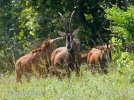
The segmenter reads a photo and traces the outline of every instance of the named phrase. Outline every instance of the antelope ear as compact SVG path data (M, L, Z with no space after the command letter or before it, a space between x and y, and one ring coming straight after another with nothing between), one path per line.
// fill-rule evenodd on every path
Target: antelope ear
M60 36L62 37L66 34L64 32L58 31L57 31Z
M79 28L75 30L72 35L75 36L78 34L79 30Z

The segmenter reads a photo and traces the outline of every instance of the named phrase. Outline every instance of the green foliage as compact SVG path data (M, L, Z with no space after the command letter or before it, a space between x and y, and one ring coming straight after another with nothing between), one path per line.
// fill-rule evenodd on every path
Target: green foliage
M19 21L21 24L20 23L20 28L25 29L25 27L28 31L29 29L29 34L33 36L34 36L37 29L38 29L39 25L36 19L37 19L38 13L39 12L34 12L34 8L33 10L31 6L30 8L28 8L22 11L22 13ZM21 32L20 33L21 35Z
M128 75L132 82L133 82L133 75L134 77L133 73L134 69L133 70L134 63L133 58L134 60L133 55L133 53L123 52L121 52L123 48L121 47L125 45L121 43L123 42L122 41L121 38L125 39L126 43L132 46L133 46L134 40L133 42L134 32L134 7L132 6L128 7L128 9L126 11L122 10L118 7L116 6L111 7L113 8L109 8L105 10L106 12L106 17L110 22L110 26L109 30L113 33L116 33L117 35L117 37L116 38L112 38L112 40L111 40L113 44L118 44L118 47L116 52L114 52L113 58L114 58L117 64L118 68L118 72L121 74ZM119 40L118 37L121 37Z
M117 60L117 62L119 65L117 66L122 67L129 67L127 66L132 67L133 65L133 60L131 55L129 54L131 53L125 52L123 54L122 52L120 59Z
M110 26L109 30L114 33L118 34L118 36L122 37L128 42L130 43L128 44L134 43L133 39L134 35L134 30L133 32L134 28L134 7L132 6L128 7L127 11L122 10L116 6L111 7L113 8L109 8L105 10L106 14L106 18L110 21Z
M120 39L116 38L113 37L110 42L113 44L118 44L118 46L114 47L112 51L112 54L113 62L117 64L113 67L116 68L117 68L117 72L122 75L125 75L131 80L129 81L133 83L134 81L134 56L133 52L122 52L123 47L122 49L122 43Z
M132 54L125 52L126 53L122 53L121 58L117 60L117 63L119 67L118 70L120 74L123 74L129 76L128 78L130 79L130 82L134 83L134 59L133 61L134 57L133 54Z
M118 47L116 47L112 50L112 54L113 62L109 65L113 66L113 68L117 69L117 73L121 74L119 75L123 75L127 76L127 77L130 81L130 82L134 83L134 62L133 58L134 60L134 56L133 52L129 53L131 52L122 52L122 46L118 45ZM114 65L112 64L115 63Z

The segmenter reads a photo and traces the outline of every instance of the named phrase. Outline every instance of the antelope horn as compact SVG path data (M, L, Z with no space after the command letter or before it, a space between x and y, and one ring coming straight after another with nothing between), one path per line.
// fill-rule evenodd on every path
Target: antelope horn
M64 19L63 15L59 12L58 13L62 18L64 24L65 34L67 32L65 19Z
M53 39L54 43L56 40L56 42L60 40L64 39L64 37L60 37Z
M71 24L72 18L75 11L76 10L74 10L71 15L69 23L69 31L71 34L71 27L72 29Z

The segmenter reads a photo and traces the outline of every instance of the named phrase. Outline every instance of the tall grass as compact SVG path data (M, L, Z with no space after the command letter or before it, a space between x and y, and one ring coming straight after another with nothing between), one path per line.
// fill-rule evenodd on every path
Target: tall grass
M71 79L70 81L66 78L61 81L56 78L57 77L43 78L39 80L38 81L35 77L31 77L31 82L29 83L26 82L25 78L21 79L24 81L21 83L16 83L15 80L15 73L13 73L10 75L5 75L1 74L0 79L0 99L3 100L133 100L134 98L134 84L129 82L131 81L130 80L129 75L125 74L122 74L118 73L117 68L115 67L109 69L109 73L108 75L98 74L97 73L93 76L89 71L85 70L86 69L86 65L82 65L81 67L81 71L82 73L80 77L75 77L75 73L72 73Z

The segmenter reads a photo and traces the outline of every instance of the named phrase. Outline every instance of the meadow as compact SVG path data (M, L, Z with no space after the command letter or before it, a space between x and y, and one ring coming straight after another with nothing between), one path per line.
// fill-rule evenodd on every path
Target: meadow
M94 75L91 74L90 71L86 70L87 66L88 65L84 64L81 67L81 73L80 77L75 77L75 73L73 73L69 82L68 78L64 78L62 81L57 79L57 77L43 78L39 79L38 81L35 77L31 77L31 83L27 83L24 76L21 83L16 83L15 80L15 71L10 74L1 74L0 79L0 100L133 100L134 98L134 85L132 80L133 70L129 68L127 68L131 70L129 70L124 69L121 74L119 71L119 68L113 61L109 66L109 71L108 75L97 73Z

